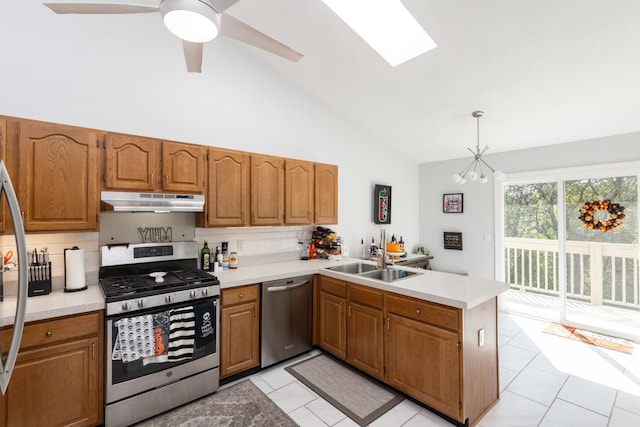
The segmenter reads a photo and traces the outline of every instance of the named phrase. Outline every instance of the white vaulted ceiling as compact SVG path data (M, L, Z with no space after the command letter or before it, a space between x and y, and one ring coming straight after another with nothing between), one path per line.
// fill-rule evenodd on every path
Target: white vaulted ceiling
M224 41L228 46L253 56L369 134L420 162L427 162L468 156L467 148L476 144L476 124L470 112L483 109L485 115L480 124L480 143L490 145L490 153L640 131L640 0L403 0L405 4L438 45L436 49L396 67L391 67L349 28L321 0L241 0L227 12L304 54L300 62L294 63L233 41ZM129 40L130 49L141 49L157 33L166 41L166 31L157 16L146 16L155 25L146 25L138 40ZM133 20L117 16L99 16L85 25L89 28L99 23L124 26ZM54 21L62 18L52 13L38 13L38 20ZM184 63L183 58L172 49L165 61ZM157 4L159 0L121 0L116 3ZM229 54L229 48L220 52L205 44L205 56L218 53ZM34 37L48 37L37 33L40 25L33 25ZM114 53L106 50L93 54L108 57ZM35 1L27 0L24 7L34 8ZM207 79L206 61L201 74ZM79 22L86 17L73 15Z

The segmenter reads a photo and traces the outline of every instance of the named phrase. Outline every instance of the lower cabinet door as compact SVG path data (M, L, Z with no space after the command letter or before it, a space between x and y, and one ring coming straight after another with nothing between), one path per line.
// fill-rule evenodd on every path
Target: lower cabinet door
M4 398L6 414L1 423L9 427L40 426L91 426L100 424L102 420L103 403L101 399L101 382L98 376L97 364L99 360L97 338L88 338L33 350L28 350L19 354L11 379L11 383Z
M320 322L319 335L320 346L325 350L342 359L346 359L347 354L346 343L346 318L345 311L346 299L324 292L320 292Z
M226 308L221 309L221 342L220 377L226 377L260 365L259 364L259 321L258 302L254 301L247 303L241 304Z
M355 367L379 379L384 380L383 314L382 310L369 307L358 304L350 303L348 310L348 340L347 348L348 362Z
M389 313L386 347L387 355L387 382L392 386L423 402L433 408L457 420L462 421L462 411L460 379L460 352L458 348L458 335L454 332Z

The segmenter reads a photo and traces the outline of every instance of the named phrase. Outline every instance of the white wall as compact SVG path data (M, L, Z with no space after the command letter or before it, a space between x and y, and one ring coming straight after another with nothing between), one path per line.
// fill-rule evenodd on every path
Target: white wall
M372 203L373 184L393 185L392 226L388 230L402 235L409 246L416 244L418 233L418 199L419 165L412 160L386 148L264 65L251 49L222 37L204 46L203 74L186 73L180 41L163 29L160 17L151 20L146 14L113 16L113 26L97 26L92 16L54 15L37 0L23 0L32 3L27 15L14 9L11 2L2 5L0 16L0 49L2 53L0 114L215 146L339 165L339 224L330 226L340 233L351 248L356 248L360 237L378 236L380 227L373 224Z
M468 182L464 184L456 184L451 179L451 175L463 169L471 160L471 156L459 159L420 165L420 240L434 257L432 264L434 268L450 271L465 271L472 277L494 278L494 241L495 235L494 220L496 214L494 207L493 180L484 185L477 182ZM486 155L485 159L493 167L508 173L522 172L631 161L640 159L640 132L537 148ZM464 193L464 212L460 214L442 214L442 193ZM443 250L443 231L463 232L463 251ZM488 232L490 241L485 241L485 236Z

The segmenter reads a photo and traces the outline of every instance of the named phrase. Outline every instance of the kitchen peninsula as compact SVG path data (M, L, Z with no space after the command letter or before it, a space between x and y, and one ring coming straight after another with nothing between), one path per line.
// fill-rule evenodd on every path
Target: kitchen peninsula
M327 326L338 325L338 347L342 345L346 355L343 359L367 373L369 367L380 361L382 370L375 376L420 401L461 425L475 423L498 400L497 296L509 287L505 283L407 267L399 267L416 274L390 283L357 275L328 270L329 267L358 263L374 265L373 262L344 257L341 261L318 260L302 261L296 260L244 267L217 273L222 290L231 288L302 275L315 274L314 289L314 344L339 357L331 345L335 337L328 334ZM28 322L37 320L78 314L82 311L98 310L105 305L98 286L89 286L89 291L68 298L60 290L46 296L29 299L26 318ZM0 303L0 326L10 325L13 320L14 297ZM362 322L353 322L349 317L371 312L380 322L373 325L373 330L361 328ZM358 352L360 342L369 342L371 330L377 347L374 355ZM339 308L341 302L349 307L349 316Z

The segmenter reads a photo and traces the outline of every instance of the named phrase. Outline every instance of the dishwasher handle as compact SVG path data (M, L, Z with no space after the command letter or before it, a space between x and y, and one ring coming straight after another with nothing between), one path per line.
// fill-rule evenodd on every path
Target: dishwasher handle
M285 291L296 288L300 287L309 283L310 283L310 280L304 280L304 281L296 283L289 284L281 286L273 286L267 287L267 291L270 292L274 292Z

